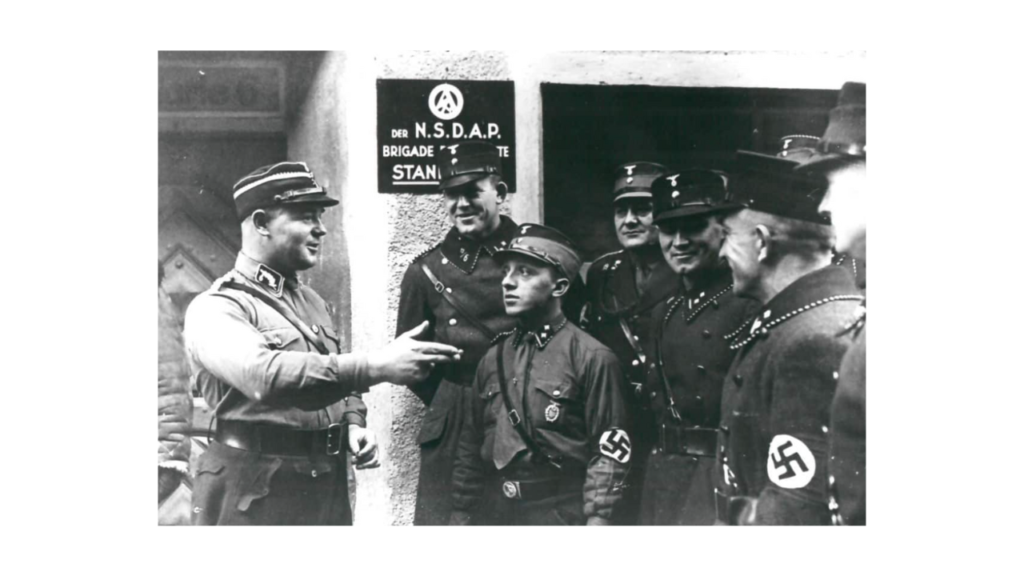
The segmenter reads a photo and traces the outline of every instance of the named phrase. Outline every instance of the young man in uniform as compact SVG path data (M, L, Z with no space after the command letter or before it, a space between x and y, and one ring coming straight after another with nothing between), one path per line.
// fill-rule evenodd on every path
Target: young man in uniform
M640 525L709 525L715 522L714 484L715 454L723 378L734 355L723 336L738 327L754 310L754 303L733 294L731 271L718 256L722 242L721 225L715 217L726 196L726 176L712 170L689 170L660 177L653 183L654 217L662 252L670 268L679 275L676 295L654 308L647 387L658 432L657 440L647 461L641 498Z
M717 521L740 524L826 524L830 522L826 494L826 435L829 423L829 409L835 389L835 374L850 341L835 337L863 298L847 270L831 264L834 235L828 219L817 212L825 184L819 180L799 178L792 171L797 164L786 159L740 151L737 155L737 173L730 180L731 211L724 217L725 239L721 253L731 267L735 294L762 303L752 319L731 335L730 348L738 353L724 382L716 483Z
M499 208L507 199L507 186L501 179L502 172L498 150L493 144L472 141L441 148L439 152L440 186L452 227L443 240L418 256L409 264L402 281L396 333L402 333L426 321L432 323L427 338L454 345L465 352L460 361L437 368L409 388L428 406L418 437L421 459L414 524L419 525L447 524L451 508L451 484L452 466L459 435L470 401L470 389L478 362L495 336L513 326L514 320L506 315L501 292L501 270L495 259L496 252L509 244L517 225L508 217L499 215Z
M185 319L185 341L192 377L216 416L216 427L209 449L198 459L192 497L193 524L352 524L343 448L349 447L358 468L378 466L376 441L365 427L366 409L358 395L379 382L409 383L421 379L431 366L458 360L457 348L416 340L427 326L422 324L379 350L368 353L341 354L329 307L312 289L298 282L297 273L315 265L326 232L321 219L325 207L337 204L317 182L305 162L285 162L257 169L234 185L234 199L242 230L242 247L233 269L190 303Z
M570 242L559 231L539 225L523 225L507 248L499 252L503 266L503 300L507 313L518 321L514 329L499 336L479 364L472 390L472 407L462 428L453 477L454 491L451 524L558 525L608 525L620 496L632 453L622 396L622 371L613 352L566 319L561 304L580 268L580 259Z
M654 307L668 298L677 287L677 278L665 261L658 243L658 232L653 222L651 186L654 180L665 173L665 166L651 162L635 161L620 166L615 170L612 192L613 219L616 235L623 249L598 257L587 272L587 304L582 322L587 331L615 352L625 372L627 388L624 392L634 432L635 458L629 484L615 519L615 524L635 524L639 510L640 490L643 480L644 461L656 438L654 422L647 403L648 391L644 390L645 368L651 352L648 339Z
M846 83L841 90L836 108L831 111L829 124L815 155L797 171L822 175L828 180L828 188L819 210L830 215L836 232L836 249L849 254L854 261L866 259L866 203L867 185L866 162L866 85L859 83ZM853 344L844 357L839 370L836 394L831 409L828 463L831 519L835 525L865 525L866 519L866 302L848 322L845 331L853 335Z

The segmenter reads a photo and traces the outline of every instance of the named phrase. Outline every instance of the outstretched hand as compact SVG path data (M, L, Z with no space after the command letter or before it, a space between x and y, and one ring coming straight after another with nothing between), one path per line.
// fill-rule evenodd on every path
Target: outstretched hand
M450 345L434 342L417 340L417 337L422 336L429 326L429 322L425 321L418 326L402 334L382 348L371 353L368 358L373 379L378 382L385 381L405 385L414 384L426 378L435 365L460 361L462 351Z

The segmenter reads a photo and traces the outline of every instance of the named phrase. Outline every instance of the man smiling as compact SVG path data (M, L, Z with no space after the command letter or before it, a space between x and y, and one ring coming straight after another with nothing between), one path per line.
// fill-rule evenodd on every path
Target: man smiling
M396 333L402 333L428 320L432 326L426 337L450 344L464 351L460 362L439 367L410 388L428 407L418 438L422 453L414 524L419 525L447 524L450 512L452 464L460 430L470 401L470 388L477 364L493 338L499 333L512 327L514 321L506 315L501 292L501 270L494 257L497 251L506 246L516 230L515 222L499 213L499 208L507 199L507 188L501 177L501 164L497 147L485 142L464 142L441 148L438 160L442 177L440 188L452 227L441 242L420 254L409 265L403 277Z
M826 448L830 406L842 357L850 343L849 337L835 337L863 298L846 268L831 265L834 234L829 218L817 209L826 184L821 179L800 177L792 172L797 164L781 158L740 151L737 155L737 172L730 184L730 210L723 221L726 238L721 251L732 271L735 293L762 304L749 323L732 333L731 347L737 354L724 383L719 443L716 497L718 520L723 523L754 524L828 524L830 520L826 499Z
M365 428L366 408L358 394L379 382L409 383L420 379L434 365L458 359L456 348L414 340L425 330L423 324L381 349L369 353L341 354L332 316L325 302L312 289L299 283L297 273L315 265L326 231L321 218L326 207L338 204L316 181L305 162L285 162L257 169L234 185L234 199L242 230L242 247L233 269L192 302L185 319L185 339L192 377L217 418L212 444L197 462L192 500L193 524L352 524L343 451L347 444L359 469L379 466L375 437Z
M653 310L652 356L647 384L658 431L657 441L646 463L640 515L640 524L708 525L715 522L713 480L722 383L734 354L722 336L738 327L756 305L733 294L730 269L718 258L723 239L720 223L715 219L726 194L726 176L710 170L689 170L664 176L654 181L654 221L658 229L661 250L671 269L679 275L678 292Z
M620 499L632 452L621 391L623 375L613 352L567 320L561 305L581 264L573 245L558 230L532 224L522 226L507 248L497 253L503 265L502 292L506 311L518 321L515 329L498 336L478 366L472 390L472 404L461 431L453 478L454 492L451 524L556 525L607 525Z
M653 222L651 185L654 180L665 173L665 166L651 162L634 160L615 169L612 190L613 221L617 238L623 249L600 257L589 268L587 279L587 303L583 324L587 331L615 352L625 372L627 388L624 392L633 425L636 454L631 481L615 519L616 524L636 524L639 503L639 488L643 478L643 462L655 439L654 423L646 403L648 391L644 391L645 367L650 353L649 336L653 308L670 296L677 283L676 277L667 265L658 245L658 232Z

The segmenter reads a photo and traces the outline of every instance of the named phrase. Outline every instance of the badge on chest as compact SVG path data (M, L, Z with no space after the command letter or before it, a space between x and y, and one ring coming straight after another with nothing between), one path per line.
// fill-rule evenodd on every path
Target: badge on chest
M556 402L552 401L546 408L544 413L546 421L550 423L554 423L558 420L560 413L560 406Z

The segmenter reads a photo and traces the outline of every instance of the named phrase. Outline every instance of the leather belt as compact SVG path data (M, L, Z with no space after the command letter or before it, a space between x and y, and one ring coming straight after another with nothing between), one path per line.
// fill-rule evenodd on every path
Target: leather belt
M686 428L669 424L661 424L659 431L659 439L658 448L668 454L675 454L708 457L715 457L718 439L718 430L711 428Z
M333 424L326 429L314 430L301 430L275 425L259 425L239 421L217 420L215 439L219 442L230 447L255 452L279 455L301 456L318 455L338 455L343 448L345 432L342 424Z
M570 487L565 478L554 478L542 480L517 480L502 478L501 489L503 496L508 499L530 501L540 500L566 493L570 490L582 492L583 484L583 478L574 486Z

